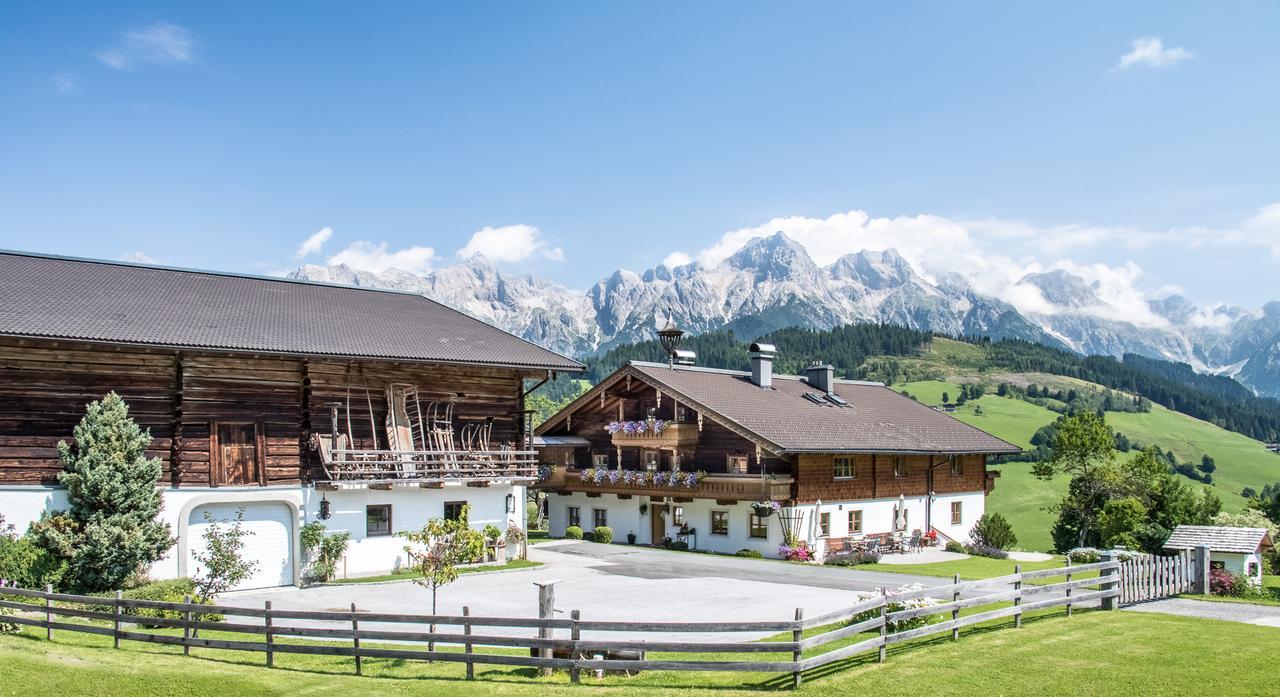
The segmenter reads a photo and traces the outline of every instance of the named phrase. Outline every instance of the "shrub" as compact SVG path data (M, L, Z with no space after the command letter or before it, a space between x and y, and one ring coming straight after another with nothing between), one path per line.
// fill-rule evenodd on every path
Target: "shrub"
M583 539L583 531L581 527L577 526L569 526L565 531L566 538L578 540Z
M209 604L213 601L198 599L195 581L189 578L179 578L148 582L135 588L123 591L122 595L123 599L156 601L172 603L183 603L187 597L192 597L194 603ZM152 608L125 608L122 613L131 617L142 618L181 619L185 616L181 611ZM219 622L223 619L220 614L209 613L198 616L197 621ZM109 604L87 606L90 610L108 613L113 612L113 606ZM92 595L108 598L114 597L114 592L100 592ZM142 626L149 627L159 626L139 621Z
M670 537L665 537L662 542L662 545L667 549L677 551L688 551L689 547L687 542L675 540Z
M508 545L517 545L526 541L527 537L525 530L519 527L515 522L510 523L505 533L505 538Z
M47 584L59 588L67 566L66 561L53 555L47 550L37 545L31 536L11 537L0 533L0 578L19 587L34 589L43 589Z
M1067 555L1069 560L1074 564L1085 564L1096 563L1101 560L1101 553L1097 549L1086 547L1081 547L1069 551Z
M991 547L1004 550L1011 548L1017 543L1017 538L1013 531L1012 527L1005 517L999 513L984 513L977 521L970 533L970 540L973 545L987 547Z
M944 551L956 553L966 553L965 550L964 545L956 541L952 540L946 543Z
M986 557L996 559L1008 559L1008 553L1002 549L986 545L972 544L965 547L968 554L975 556Z
M1211 569L1209 574L1210 578L1210 592L1215 595L1234 597L1238 595L1235 585L1235 577L1224 569Z
M747 558L760 559L764 556L762 553L756 550L748 549L742 549L736 552L734 556Z
M866 551L861 551L827 558L824 562L825 565L838 566L853 566L879 563L881 556L878 552Z
M325 535L326 527L317 520L303 526L300 532L300 538L304 553L311 569L312 576L322 581L331 580L336 570L336 565L345 553L349 543L350 533L346 531Z
M598 543L605 544L611 543L613 538L613 532L611 528L606 526L597 526L593 532L593 540Z
M231 589L250 577L258 567L258 562L244 558L242 554L245 544L244 538L255 534L243 528L244 507L239 507L235 519L224 529L221 522L215 521L207 511L204 515L207 525L203 534L204 550L192 552L192 558L203 567L203 572L195 577L195 596L201 599L211 599L216 595Z

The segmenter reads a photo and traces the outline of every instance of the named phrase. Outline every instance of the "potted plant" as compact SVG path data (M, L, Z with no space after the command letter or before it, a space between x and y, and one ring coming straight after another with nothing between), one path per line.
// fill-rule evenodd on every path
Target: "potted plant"
M627 533L627 538L628 544L633 545L636 543L637 537L635 533L632 531Z
M757 517L766 518L771 516L780 510L781 506L778 502L770 500L756 501L751 504L754 513Z
M486 540L486 555L490 561L505 561L505 544L502 539L502 532L496 525L489 524L484 527L483 533Z

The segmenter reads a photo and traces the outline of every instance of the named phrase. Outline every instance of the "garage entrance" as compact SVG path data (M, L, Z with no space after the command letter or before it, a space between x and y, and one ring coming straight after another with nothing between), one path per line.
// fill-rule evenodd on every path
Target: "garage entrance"
M239 508L244 508L243 529L248 533L244 539L245 546L243 552L245 558L257 562L257 567L253 574L232 590L239 590L290 585L294 583L293 517L290 507L281 502L233 502L199 505L190 512L187 531L187 574L192 577L201 573L202 568L194 558L194 552L204 550L204 533L208 525L206 512L211 520L226 524L234 521Z

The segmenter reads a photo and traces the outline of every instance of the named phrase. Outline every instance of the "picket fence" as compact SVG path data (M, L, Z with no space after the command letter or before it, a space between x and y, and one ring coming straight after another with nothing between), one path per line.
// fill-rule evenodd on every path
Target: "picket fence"
M575 609L567 618L491 617L470 615L416 615L351 611L274 610L269 600L261 607L195 604L85 596L18 588L0 588L0 607L19 611L5 620L43 629L52 641L57 630L111 636L117 649L123 640L180 646L187 655L194 648L260 652L272 668L277 654L304 654L352 657L356 674L361 674L363 660L377 658L464 663L468 680L475 678L475 665L518 666L566 670L574 684L587 671L733 671L789 674L797 687L805 672L875 651L882 662L890 645L948 632L957 641L963 628L1008 617L1017 628L1026 612L1051 608L1101 604L1113 608L1121 580L1118 561L1023 572L981 581L962 582L899 593L886 593L843 609L807 618L799 608L791 621L670 622L588 620ZM726 641L671 641L683 633L726 634ZM897 624L917 617L950 618L902 631L893 631ZM743 632L791 635L784 641L745 641ZM143 609L169 611L174 618L144 618L129 613ZM931 597L938 604L907 608L907 601ZM1038 585L1026 583L1065 576L1063 581ZM228 633L245 637L201 636L200 632ZM990 605L997 607L962 616L960 612ZM499 653L492 648L520 648L528 651ZM326 641L322 643L293 643L296 638ZM741 656L735 660L723 660L722 654ZM696 654L718 654L700 661ZM211 614L223 616L216 622L204 616ZM438 644L451 645L455 650L441 650Z
M1168 597L1196 590L1199 565L1196 555L1188 550L1173 556L1160 556L1144 554L1137 554L1121 562L1118 600L1122 604L1130 604Z

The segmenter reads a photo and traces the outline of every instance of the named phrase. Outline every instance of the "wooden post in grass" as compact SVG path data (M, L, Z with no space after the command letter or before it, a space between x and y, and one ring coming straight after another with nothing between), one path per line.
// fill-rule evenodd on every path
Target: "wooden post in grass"
M1015 609L1015 628L1020 628L1022 623L1022 613L1021 609L1022 601L1021 588L1022 590L1021 572L1021 568L1020 564L1015 564L1015 575L1018 575L1018 579L1014 581L1014 589L1016 593L1014 600Z
M878 661L882 663L886 660L887 617L887 589L881 588L882 597L885 601L880 608L881 623L880 624L880 644L878 654Z
M54 630L52 626L53 616L50 595L53 591L51 584L47 584L45 588L45 595L44 599L45 613L46 635L47 640L52 640L54 636Z
M465 642L465 652L468 656L465 664L466 670L466 680L474 680L474 663L469 656L473 653L473 646L469 639ZM464 635L470 637L472 633L472 625L469 620L464 623ZM469 605L462 608L462 613L464 617L470 617Z
M1211 559L1210 548L1206 545L1202 545L1197 548L1195 552L1195 578L1193 588L1193 592L1202 595L1210 593L1210 575Z
M1099 586L1102 591L1111 591L1117 589L1116 580L1123 580L1115 568L1103 568L1100 573L1100 581ZM1100 607L1104 610L1115 610L1117 606L1115 595L1102 598ZM1101 557L1104 562L1113 562L1118 560L1118 554L1113 550L1106 550L1101 553Z
M193 619L191 610L188 606L183 613L183 652L184 656L190 656L190 641L193 635L192 632L193 628L192 625ZM184 604L189 606L193 601L192 596L188 595L184 597Z
M1065 592L1066 597L1068 602L1066 604L1066 613L1067 617L1072 617L1072 605L1070 601L1072 593L1071 587L1068 587ZM1066 559L1066 565L1068 570L1066 574L1066 581L1069 585L1072 580L1072 573L1069 571L1072 564L1070 553L1068 553Z
M264 611L266 666L269 668L274 668L274 648L273 621L271 612L272 608L272 602L268 600L264 602Z
M959 637L959 628L957 624L952 630L952 637L953 641L957 641ZM953 608L952 613L952 622L956 623L959 617L959 608ZM953 603L960 601L960 593L958 589L953 591ZM960 574L955 574L953 578L953 583L957 585L960 583Z
M360 653L359 626L356 614L357 610L356 604L352 601L351 606L351 617L353 648L353 654L355 663L356 675L362 675L362 661Z
M580 653L579 648L579 643L581 636L581 632L578 624L580 619L580 611L575 609L571 611L571 620L572 622L570 634L571 644L571 651L570 658L573 662L570 671L570 677L571 683L576 684L580 682L580 669L577 667Z
M535 584L539 589L538 604L539 619L551 620L554 616L555 585L559 580ZM540 626L538 634L540 639L553 639L553 629L549 626ZM552 658L553 654L551 649L547 647L539 648L538 656L542 658ZM541 671L542 677L550 677L554 670L549 666L542 666Z
M121 622L122 608L122 590L116 590L114 595L113 612L113 648L119 649L120 643Z
M802 672L798 667L802 659L802 652L798 645L803 640L803 630L801 624L804 617L804 613L802 608L796 608L795 613L796 626L792 633L793 642L797 643L797 648L793 652L793 662L796 668L793 672L793 688L799 688L802 683Z

